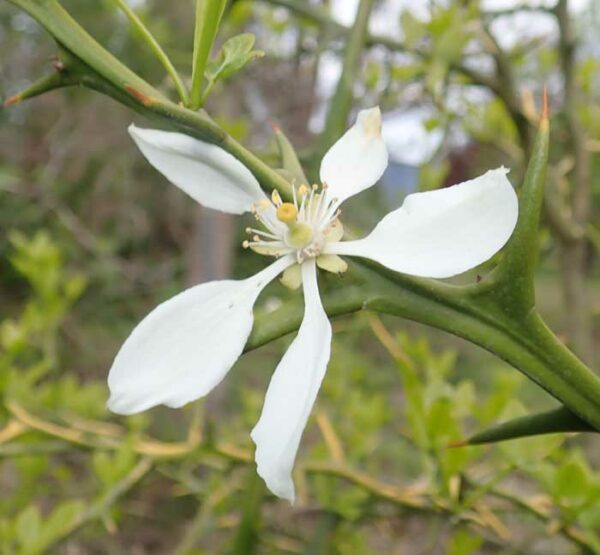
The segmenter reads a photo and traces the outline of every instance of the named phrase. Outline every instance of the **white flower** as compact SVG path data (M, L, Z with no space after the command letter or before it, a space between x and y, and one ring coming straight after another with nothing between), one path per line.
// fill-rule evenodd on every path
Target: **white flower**
M373 185L382 176L389 159L381 135L381 115L378 107L360 112L356 122L326 154L320 168L321 187L294 186L293 203L283 202L275 191L269 200L250 171L226 151L182 134L130 127L130 133L150 163L171 181L204 206L231 213L253 212L258 221L257 228L248 230L252 238L244 244L259 253L277 257L273 263L255 275L241 281L227 280L198 284L156 307L133 331L117 355L108 378L111 395L107 406L118 414L134 414L159 404L177 408L206 394L218 384L240 356L252 328L254 303L264 287L283 271L283 282L292 288L303 284L305 314L299 332L274 372L266 396L261 416L251 435L255 443L258 472L272 492L293 502L294 488L291 473L299 443L330 358L331 327L318 293L316 267L335 272L345 271L346 263L337 255L352 255L371 259L395 271L420 276L443 278L464 272L487 260L505 244L515 227L518 211L517 198L503 168L491 171L478 178L443 190L408 195L402 207L386 215L369 235L357 241L340 241L344 230L339 220L339 206L348 198Z

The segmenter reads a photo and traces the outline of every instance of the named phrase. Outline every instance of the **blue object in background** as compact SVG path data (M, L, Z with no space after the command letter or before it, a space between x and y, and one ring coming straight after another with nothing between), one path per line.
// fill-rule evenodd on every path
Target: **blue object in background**
M388 166L382 177L379 185L381 193L387 206L391 209L397 208L401 205L404 198L409 194L418 191L419 175L419 167L399 162L390 161Z

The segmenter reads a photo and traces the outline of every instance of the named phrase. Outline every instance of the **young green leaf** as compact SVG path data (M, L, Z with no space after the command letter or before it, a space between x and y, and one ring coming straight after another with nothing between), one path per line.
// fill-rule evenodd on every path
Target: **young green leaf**
M202 83L204 76L208 58L217 34L220 23L226 4L226 0L196 0L196 21L194 37L193 67L190 106L193 110L201 107L203 99L206 95L202 93Z
M240 70L251 61L256 58L264 56L264 52L260 50L254 50L255 37L250 33L243 33L228 40L224 43L216 58L209 62L206 68L205 75L209 82L213 84L230 76Z

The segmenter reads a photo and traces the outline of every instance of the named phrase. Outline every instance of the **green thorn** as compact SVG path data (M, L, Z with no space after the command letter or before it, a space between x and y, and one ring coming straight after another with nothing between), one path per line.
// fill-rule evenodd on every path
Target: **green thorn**
M10 97L4 101L4 107L8 107L34 97L38 96L49 91L75 84L75 81L67 77L59 68L58 63L57 64L57 71L41 78L22 91Z
M464 441L450 445L454 448L463 445L473 445L498 442L525 437L554 433L583 432L598 432L590 424L578 417L565 407L561 407L532 415L520 417L497 425L476 434Z
M535 303L534 276L538 255L538 230L544 194L548 158L549 136L549 123L547 109L545 109L535 139L524 182L520 192L518 221L514 232L504 251L504 256L495 274L495 286L492 291L494 295L502 298L502 303L506 310L520 316L529 313Z

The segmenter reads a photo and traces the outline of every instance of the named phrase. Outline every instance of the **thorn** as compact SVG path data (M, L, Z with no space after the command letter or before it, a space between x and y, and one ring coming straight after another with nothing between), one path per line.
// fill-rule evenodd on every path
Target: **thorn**
M459 440L450 443L445 447L450 448L456 448L463 447L469 445L468 440Z
M150 106L154 105L157 101L153 98L143 93L137 89L129 85L125 85L124 87L128 92L145 106Z
M280 133L281 131L280 127L277 124L274 120L270 119L269 118L268 122L274 133Z
M548 99L547 87L545 85L543 89L542 119L543 119L547 120L549 116Z
M23 100L22 95L18 94L10 97L4 101L3 106L6 107L16 104L22 101Z

